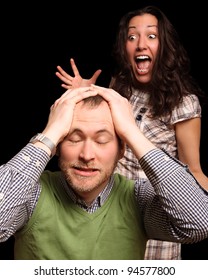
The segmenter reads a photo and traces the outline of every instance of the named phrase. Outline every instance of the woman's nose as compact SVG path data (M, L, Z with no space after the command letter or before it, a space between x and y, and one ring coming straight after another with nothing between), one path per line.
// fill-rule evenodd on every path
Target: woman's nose
M137 46L136 51L140 51L147 48L146 41L144 38L140 37L137 42Z

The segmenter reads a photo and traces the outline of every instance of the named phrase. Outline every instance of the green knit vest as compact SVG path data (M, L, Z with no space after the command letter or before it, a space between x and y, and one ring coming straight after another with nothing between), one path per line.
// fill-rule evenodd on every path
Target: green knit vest
M109 196L101 208L90 214L74 204L61 185L61 172L55 172L45 171L41 177L41 184L42 190L39 200L31 218L27 224L19 231L15 235L15 259L30 260L124 260L143 259L147 241L142 220L134 194L134 185L133 181L127 180L121 175L116 174L113 188Z

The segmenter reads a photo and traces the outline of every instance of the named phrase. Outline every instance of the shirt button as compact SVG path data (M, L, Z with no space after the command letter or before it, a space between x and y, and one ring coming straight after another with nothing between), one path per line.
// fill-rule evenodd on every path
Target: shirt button
M30 156L24 155L23 154L23 159L27 162L31 161L30 160Z
M171 160L170 159L167 155L165 157L164 155L164 160L167 161Z
M0 200L2 200L4 196L4 193L0 193Z
M37 160L35 164L37 166L35 167L40 167L41 164L39 160Z
M143 107L142 107L139 112L143 114L147 111L147 108Z
M137 121L141 121L142 117L142 115L138 115L136 118Z

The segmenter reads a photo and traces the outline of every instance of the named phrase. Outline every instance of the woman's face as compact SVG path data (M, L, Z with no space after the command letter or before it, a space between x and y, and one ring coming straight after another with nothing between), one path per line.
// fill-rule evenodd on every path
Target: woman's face
M150 14L146 14L142 15L136 16L129 21L128 32L128 38L126 44L126 49L128 57L130 63L136 79L141 83L148 83L151 79L153 66L155 62L159 47L158 26L158 21L156 17Z

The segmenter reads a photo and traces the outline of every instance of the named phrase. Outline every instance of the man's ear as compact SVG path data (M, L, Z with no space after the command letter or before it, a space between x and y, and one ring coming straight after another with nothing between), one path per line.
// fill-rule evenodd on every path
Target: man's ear
M123 158L125 152L126 146L125 142L121 140L120 141L119 145L120 147L120 152L119 159Z

